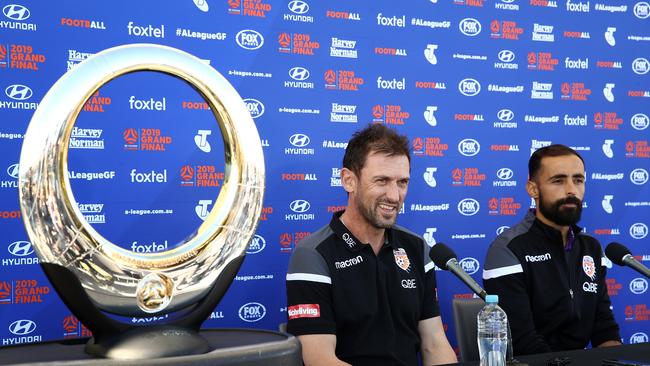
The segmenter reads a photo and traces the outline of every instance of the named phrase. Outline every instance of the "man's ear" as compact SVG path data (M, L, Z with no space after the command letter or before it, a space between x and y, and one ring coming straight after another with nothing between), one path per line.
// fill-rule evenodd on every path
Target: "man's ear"
M341 171L341 183L346 192L351 193L355 191L356 191L357 185L357 178L355 174L350 170L346 168L342 168Z
M539 196L539 189L536 182L532 181L533 180L528 180L526 184L526 188L528 195L536 200Z

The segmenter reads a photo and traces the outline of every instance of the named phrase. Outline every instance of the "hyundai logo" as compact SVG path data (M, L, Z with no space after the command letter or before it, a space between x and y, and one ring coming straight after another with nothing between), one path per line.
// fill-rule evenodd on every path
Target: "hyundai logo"
M650 120L647 115L642 113L638 113L633 116L632 117L630 122L633 128L640 131L641 130L645 130L650 124Z
M479 202L477 200L470 198L465 198L459 202L457 208L460 214L461 214L465 216L471 216L479 212L480 208Z
M7 174L13 178L17 179L19 175L19 164L11 164L7 169Z
M635 4L634 9L633 7L633 12L636 17L640 19L645 19L649 17L650 15L650 4L647 2L643 1Z
M501 2L506 3L511 3L515 1L516 0L501 0Z
M5 93L9 98L20 101L28 99L33 95L32 91L28 86L17 84L8 86L5 90Z
M255 119L263 115L265 110L264 104L263 104L258 100L252 98L248 98L243 100L248 110L251 115L251 117Z
M512 121L510 120L514 119L514 112L509 109L502 109L497 112L497 117L500 121L507 122Z
M477 80L469 78L468 78L461 80L458 85L458 90L459 88L460 93L466 96L474 96L478 94L479 94L481 88L480 84Z
M648 171L642 168L638 168L633 170L630 174L630 179L633 184L637 185L641 185L645 184L648 180L649 179L649 175Z
M299 200L295 200L290 203L290 209L294 212L299 213L303 213L309 210L310 208L310 204L307 200L297 199Z
M246 29L248 30L242 30L236 34L236 41L239 46L245 49L251 50L255 50L260 48L264 44L264 39L262 35L258 32L254 30Z
M496 231L496 235L500 235L508 229L511 227L508 226L500 226Z
M3 7L3 12L6 17L15 21L22 21L27 19L30 17L30 13L29 9L21 5L14 4L10 4Z
M634 333L630 338L629 342L630 344L645 343L649 341L648 336L646 333L640 332L636 332L638 333Z
M635 73L639 75L643 75L649 72L650 70L650 64L648 60L644 58L636 58L632 63L632 69Z
M256 234L252 239L250 243L249 244L246 254L255 254L260 252L265 248L266 244L266 243L265 239L261 236Z
M648 233L648 226L643 223L634 223L630 228L629 232L631 237L635 239L642 239L646 237Z
M471 257L467 257L460 260L459 264L464 271L468 274L470 275L474 274L479 270L480 266L480 265L477 259Z
M36 328L36 322L29 320L24 319L15 321L9 325L9 330L12 334L20 336L29 334L33 332Z
M459 29L464 35L469 36L474 36L478 35L481 31L481 25L479 21L475 19L471 18L465 18L459 22Z
M477 140L471 139L464 139L459 142L458 146L458 150L462 155L467 156L469 157L474 156L479 153L480 149L480 145Z
M303 81L309 78L310 74L309 70L305 68L301 67L294 67L289 70L289 76L293 79L297 81Z
M641 278L635 278L630 282L629 287L630 291L635 294L642 294L646 292L648 288L648 283L645 279Z
M12 243L8 246L8 250L12 255L22 257L29 255L33 253L33 248L30 242L26 241L17 241Z
M240 319L247 322L256 322L265 317L266 311L265 307L261 304L256 302L251 302L241 306L238 312Z
M498 53L498 57L501 62L509 63L510 62L514 61L515 57L515 53L509 50L502 50Z
M499 179L502 180L508 180L512 178L514 174L512 170L508 168L502 168L498 170L496 174Z
M208 12L209 10L209 5L206 0L193 0L194 4L196 5L198 9L204 12Z
M294 146L299 147L304 147L310 144L310 139L307 135L299 133L293 135L289 138L289 142Z
M288 7L290 11L296 14L304 14L308 12L309 10L309 6L305 1L297 0L292 0L294 1L289 2Z

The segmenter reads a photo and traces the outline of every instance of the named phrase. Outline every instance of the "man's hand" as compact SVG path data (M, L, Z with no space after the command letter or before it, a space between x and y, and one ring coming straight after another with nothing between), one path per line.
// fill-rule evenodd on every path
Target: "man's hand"
M336 366L351 365L338 359L335 354L336 344L336 336L332 334L313 334L297 336L301 343L303 360L305 366Z

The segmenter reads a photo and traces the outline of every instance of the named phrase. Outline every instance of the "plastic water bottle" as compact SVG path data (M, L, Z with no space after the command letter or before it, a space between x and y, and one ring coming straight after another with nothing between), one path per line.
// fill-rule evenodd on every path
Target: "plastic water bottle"
M480 362L480 366L505 366L508 340L508 328L507 315L498 305L498 295L487 295L485 305L479 313L477 317L478 342Z

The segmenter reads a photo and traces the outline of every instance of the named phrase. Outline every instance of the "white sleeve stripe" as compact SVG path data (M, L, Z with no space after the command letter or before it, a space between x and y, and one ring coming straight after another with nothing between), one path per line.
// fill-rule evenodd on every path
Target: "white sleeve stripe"
M424 267L424 269L425 273L426 273L435 267L435 264L432 262L427 263Z
M523 269L521 265L522 264L512 265L513 266L502 267L489 270L483 270L483 279L489 279L496 278L507 275L517 273L523 273Z
M286 279L288 281L307 281L331 284L331 279L329 276L319 275L307 273L290 273L292 274L287 274Z

